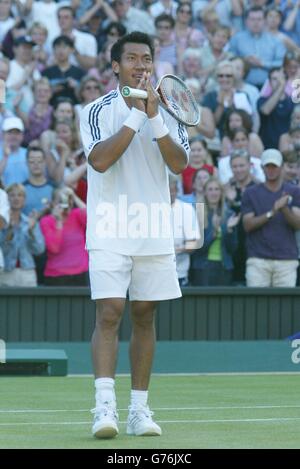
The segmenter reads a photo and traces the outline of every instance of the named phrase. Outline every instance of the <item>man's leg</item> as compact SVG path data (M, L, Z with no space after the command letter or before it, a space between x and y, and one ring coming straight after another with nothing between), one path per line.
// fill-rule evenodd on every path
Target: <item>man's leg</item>
M272 261L267 259L255 258L248 258L246 265L246 281L247 287L270 287L272 283Z
M117 359L118 343L118 332L125 303L125 299L121 298L112 298L108 299L97 300L96 319L96 323L94 333L92 339L92 351L95 375L96 400L95 419L93 427L93 434L98 438L112 438L118 434L118 417L116 409L116 399L114 387L114 379Z
M155 346L155 314L156 302L146 301L131 301L132 333L130 347L131 377L132 386L131 393L131 399L127 427L127 433L142 436L155 436L161 435L161 429L152 419L152 414L147 404L148 396L148 391Z

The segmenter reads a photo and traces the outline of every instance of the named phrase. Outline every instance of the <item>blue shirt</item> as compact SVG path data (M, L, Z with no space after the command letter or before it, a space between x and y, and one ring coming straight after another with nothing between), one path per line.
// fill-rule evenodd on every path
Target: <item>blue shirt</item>
M279 211L261 227L248 233L246 240L248 257L255 257L264 259L283 260L298 260L298 251L296 242L295 231L287 222L283 214ZM290 206L300 207L300 188L292 184L287 183L283 183L279 191L275 192L270 191L263 183L258 185L254 185L246 189L243 195L241 210L243 215L251 212L258 216L272 210L275 202L281 197L283 193L289 194L293 197Z
M28 179L29 175L26 158L26 148L20 147L17 151L10 154L4 171L2 175L2 179L5 186L7 186L13 183L24 183ZM3 147L0 147L0 161L3 157Z
M38 186L33 185L27 180L24 185L26 192L26 196L25 205L22 212L28 215L34 210L39 212L43 210L46 206L52 199L52 194L54 189L52 185L46 182L45 184Z
M286 52L286 48L280 40L267 32L264 32L259 35L254 35L247 30L245 31L240 31L231 38L230 43L230 49L235 55L240 57L253 56L257 57L262 63L264 67L251 67L246 79L247 82L257 86L262 86L265 81L268 77L268 70L273 68L282 66L284 56Z
M261 107L271 98L261 97L259 98L257 104L257 108L260 114L261 123L259 133L265 148L278 148L279 140L280 136L284 133L288 132L290 125L291 115L295 106L290 97L286 96L284 100L279 100L272 112L266 115L261 112Z

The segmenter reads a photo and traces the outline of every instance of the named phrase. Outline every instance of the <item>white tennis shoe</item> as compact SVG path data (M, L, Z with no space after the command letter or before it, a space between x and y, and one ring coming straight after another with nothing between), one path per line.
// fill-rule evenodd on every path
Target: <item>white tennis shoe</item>
M97 438L114 438L119 433L118 424L118 415L114 403L110 402L105 402L101 404L101 406L97 407L91 411L94 415L94 423L92 429L93 435Z
M142 436L159 436L163 433L161 429L152 419L153 411L152 413L147 405L138 404L137 405L129 407L129 413L127 423L127 434L131 435Z

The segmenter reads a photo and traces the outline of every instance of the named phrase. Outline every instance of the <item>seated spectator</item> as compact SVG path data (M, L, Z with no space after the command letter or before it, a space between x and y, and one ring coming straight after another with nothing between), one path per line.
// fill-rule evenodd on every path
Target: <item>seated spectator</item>
M95 37L91 34L79 30L74 27L75 23L75 13L71 6L67 5L60 6L57 12L60 31L60 35L69 37L73 43L73 54L70 58L71 64L84 70L87 70L95 65L97 53L97 43Z
M4 270L0 275L0 286L11 287L32 287L37 286L37 280L33 255L41 254L45 250L44 240L40 230L39 225L35 218L31 218L24 215L22 211L25 201L25 188L20 184L12 184L7 189L10 207L10 220L8 226L0 231L0 246L2 250L4 258Z
M251 166L249 154L244 150L238 150L230 156L230 165L233 176L224 187L226 202L228 207L239 216L241 209L241 204L242 196L246 188L252 186L259 181L256 181L251 173ZM237 228L237 240L238 238L237 248L233 255L233 263L234 267L233 272L233 283L240 285L245 285L246 280L245 275L247 255L246 250L246 235L243 226L242 219L240 218Z
M49 48L47 49L46 43L48 36L48 30L42 23L38 22L34 22L29 30L29 33L35 45L33 49L33 54L34 60L36 64L37 69L41 72L46 68L50 60L50 53ZM37 2L40 3L42 2Z
M283 180L286 182L299 186L300 178L300 156L297 151L291 150L282 153L283 157Z
M105 45L109 44L113 44L120 38L125 35L127 31L123 24L117 21L112 21L108 23L109 24L105 27L106 28L100 32L103 34L100 34L96 37L98 45L98 51L100 51L101 52Z
M252 120L252 125L251 129L257 133L259 129L260 125L260 119L259 114L257 110L257 102L260 96L259 92L256 86L250 84L245 81L245 76L247 75L249 67L244 59L240 57L234 57L229 60L233 64L235 79L235 86L238 91L241 91L246 93L249 99L251 106L252 112L251 116Z
M88 75L82 78L79 88L78 92L78 96L79 104L75 105L74 109L76 116L76 121L77 127L79 130L79 116L80 112L85 106L98 98L104 94L102 87L97 78L92 76Z
M294 105L291 98L285 94L286 81L285 77L281 69L276 68L270 71L269 76L272 92L271 97L260 97L257 103L257 107L261 118L261 125L259 133L265 147L266 148L277 148L279 143L279 139L281 135L288 131L293 110Z
M237 128L232 131L232 141L231 139L232 146L232 150L230 154L226 156L220 156L218 163L218 170L219 178L222 184L226 184L230 179L233 176L230 164L231 155L241 150L245 150L249 155L249 135L246 129L242 128ZM250 155L251 173L256 180L262 182L265 180L264 172L261 167L261 159Z
M298 44L286 34L280 30L281 25L283 17L283 13L279 9L274 6L270 6L265 13L266 21L266 30L275 37L279 39L283 44L287 50L287 51L299 53L300 49Z
M260 7L251 7L246 14L246 30L240 31L231 37L230 45L230 49L236 56L244 58L250 69L247 76L246 81L260 89L263 85L268 75L268 70L278 67L281 67L286 50L282 42L264 29L265 25L264 10Z
M213 175L215 169L213 165L212 157L207 149L207 144L205 140L200 136L190 139L190 149L189 164L182 173L183 189L184 193L188 194L192 192L192 182L193 176L196 171L201 168L207 169L210 174Z
M21 111L27 113L33 105L34 102L32 90L31 86L34 79L40 79L40 74L34 61L33 52L34 43L30 36L21 36L14 40L14 50L15 58L10 63L10 68L6 83L7 88L11 91L18 100ZM20 94L22 98L20 102L19 101Z
M114 10L108 2L104 0L98 0L89 8L88 8L80 16L77 8L76 15L78 22L79 26L92 33L96 39L100 32L103 28L103 20L117 23L118 18ZM94 18L100 18L100 21L91 21L96 19ZM95 27L92 31L91 27L95 22ZM73 5L74 9L74 3Z
M3 40L2 45L2 52L5 56L11 60L14 59L15 54L14 49L15 40L26 35L27 33L27 29L26 24L24 20L20 18L16 18L15 23L12 28L8 31Z
M202 12L199 15L201 19L200 21L201 29L205 37L209 40L211 40L212 35L214 34L217 29L221 26L220 23L219 18L215 10L210 9Z
M57 16L57 11L59 7L59 3L58 3L53 0L27 0L25 3L26 14L27 12L30 28L35 23L39 23L47 28L47 48L49 53L53 41L60 33L60 29Z
M173 221L174 242L175 246L176 262L177 272L180 286L188 286L188 275L190 264L190 254L200 245L200 233L195 210L192 205L183 202L177 198L177 177L169 177L171 202Z
M3 141L2 128L3 122L7 117L11 117L14 115L11 109L13 109L12 100L10 95L9 97L9 91L8 91L5 86L4 90L5 96L5 103L1 102L1 98L0 101L0 145L1 145ZM4 84L6 82L9 72L10 61L7 58L3 57L1 58L0 59L0 80L3 80Z
M299 47L300 45L300 16L299 3L296 1L292 2L286 2L284 5L284 16L285 16L283 24L283 30L287 32L290 38L296 42Z
M54 54L56 65L48 67L42 72L42 75L49 79L52 89L52 96L51 103L53 106L59 97L67 97L71 99L74 104L77 103L76 91L81 79L85 74L84 70L71 64L70 57L74 50L74 41L67 36L58 36L53 43Z
M9 30L13 27L15 23L15 19L12 15L11 12L12 4L12 0L6 0L0 2L0 52L2 48L2 43L5 37Z
M147 12L139 9L133 6L131 0L113 0L113 6L114 10L118 18L118 21L122 23L125 27L128 33L135 31L140 31L151 35L155 34L155 29L153 19L151 15Z
M9 204L7 194L3 189L3 187L0 180L0 236L1 234L1 230L5 228L8 225L9 221ZM4 267L4 260L2 250L0 245L0 272L3 271Z
M114 89L118 86L118 82L116 77L112 69L111 64L111 53L112 43L107 43L102 51L98 55L96 62L96 66L89 70L89 75L97 79L103 89L103 93L105 94Z
M207 107L213 112L216 126L219 130L221 139L223 136L223 131L225 120L230 110L235 109L242 109L251 115L252 110L251 105L245 92L237 91L235 88L235 84L234 69L232 63L228 61L222 61L217 67L217 78L219 86L218 90L212 91L204 96L202 104Z
M52 199L53 187L46 178L46 159L43 150L39 147L30 146L27 150L27 162L29 174L29 178L24 184L26 195L26 199L23 211L27 216L34 216L39 220L49 208Z
M294 141L291 135L291 129L297 129L300 124L300 106L298 103L296 106L295 104L293 111L291 115L290 126L289 131L281 135L279 141L279 149L282 153L283 152L294 149Z
M247 149L250 155L255 157L260 158L261 155L264 149L262 142L259 136L254 132L252 132L252 123L251 116L242 110L234 109L227 114L224 124L224 136L222 140L222 144L221 155L225 156L231 153L233 149L232 142L233 135L233 131L240 128L244 128L248 133L249 144Z
M74 208L74 192L69 188L55 190L53 197L52 213L46 216L41 219L41 229L45 238L47 254L47 262L45 272L45 284L49 286L83 286L88 285L88 255L85 249L86 209Z
M176 42L178 55L179 57L187 48L191 47L193 48L202 46L205 40L205 38L201 31L192 27L191 25L192 15L192 9L191 2L183 1L178 4L178 6L176 11L174 33L174 41Z
M293 86L294 81L300 77L300 49L298 54L291 52L287 52L284 57L283 66L283 70L285 77L286 81L284 90L286 95L291 98L295 89L294 84ZM265 82L261 92L261 97L267 97L271 96L272 92L272 88L269 77Z
M207 181L210 179L211 175L207 168L205 165L203 167L195 171L192 178L192 193L184 194L179 197L183 202L190 203L204 203L204 187Z
M28 179L28 170L26 162L26 149L21 146L24 135L24 126L22 120L17 117L9 117L4 120L2 128L3 136L3 144L0 148L0 176L5 186L15 183L22 183Z
M298 260L298 251L296 242L295 231L300 229L300 187L282 181L282 155L277 149L268 149L262 153L262 164L265 172L266 182L249 188L244 192L242 202L242 211L244 228L247 234L247 257L246 274L247 286L254 287L294 287L296 283Z
M192 253L191 260L191 277L192 285L199 286L209 286L230 285L232 281L232 277L233 265L232 256L237 246L236 227L239 221L239 216L231 212L225 211L224 199L224 195L222 187L216 178L211 178L205 185L204 189L205 209L204 242L203 246Z
M174 39L174 33L175 21L172 16L162 13L164 14L159 15L155 20L156 34L159 39L160 43L160 48L158 58L159 61L166 62L170 63L176 72L177 70L178 58L177 49L177 45Z
M153 75L152 73L151 81L155 87L158 81L163 75L168 74L174 74L174 67L168 62L163 61L159 60L160 50L160 42L158 37L154 35L153 39L154 51Z
M41 136L42 132L49 129L52 119L53 107L49 104L51 97L51 87L47 78L42 78L39 80L35 81L33 86L34 96L34 104L28 113L25 113L20 110L18 101L15 101L15 107L16 113L22 120L25 125L25 133L23 142L26 147L32 140L38 139Z

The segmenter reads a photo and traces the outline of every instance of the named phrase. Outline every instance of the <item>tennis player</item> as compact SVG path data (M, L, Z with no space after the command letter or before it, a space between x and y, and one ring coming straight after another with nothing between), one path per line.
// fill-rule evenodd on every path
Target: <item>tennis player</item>
M96 404L93 429L94 436L98 438L112 438L118 434L118 420L114 382L118 343L118 333L128 288L131 309L132 331L130 350L132 386L126 433L134 435L161 435L161 429L153 420L147 402L150 377L155 344L155 333L154 320L157 301L181 297L177 276L172 235L164 236L159 227L160 218L154 216L157 207L171 206L168 184L168 169L177 174L181 173L187 165L189 148L187 135L183 126L159 106L159 98L150 81L153 68L153 46L149 36L139 32L133 32L119 39L111 49L112 68L119 81L119 88L87 105L82 111L80 123L82 141L88 162L87 233L87 243L92 299L96 300L96 325L92 340L92 347L95 376ZM146 90L148 94L148 100L124 98L120 91L125 85Z

